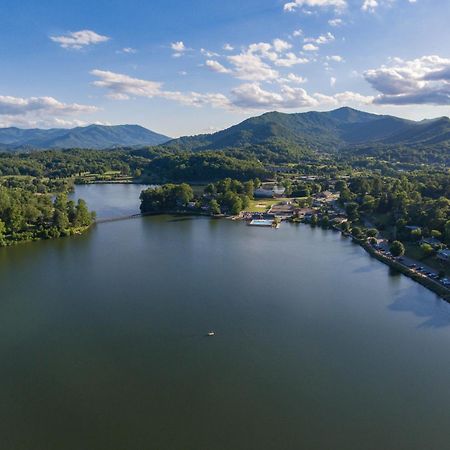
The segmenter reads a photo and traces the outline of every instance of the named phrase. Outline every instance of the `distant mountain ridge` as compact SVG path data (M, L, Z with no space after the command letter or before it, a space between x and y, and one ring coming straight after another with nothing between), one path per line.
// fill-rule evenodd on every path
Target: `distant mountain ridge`
M13 127L7 128L0 128L0 149L14 151L26 150L57 149L79 148L102 149L127 146L145 145L152 146L163 144L172 138L154 132L138 125L119 125L115 126L95 125L90 125L85 127L78 127L70 129L22 129Z
M217 150L232 147L259 145L282 141L289 144L305 146L314 150L323 151L329 151L351 146L373 144L379 145L430 146L437 146L441 145L445 148L450 148L450 119L446 117L418 122L387 115L380 115L363 112L348 107L344 107L328 112L312 112L288 114L277 112L271 112L245 120L239 124L213 134L178 138L163 145L169 147L178 147L188 150Z

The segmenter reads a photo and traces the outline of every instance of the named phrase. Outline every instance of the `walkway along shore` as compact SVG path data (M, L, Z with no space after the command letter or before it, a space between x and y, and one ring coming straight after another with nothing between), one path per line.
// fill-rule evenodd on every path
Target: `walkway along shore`
M447 302L450 303L450 289L447 288L440 283L416 272L410 269L394 259L391 258L376 251L369 243L360 241L353 237L353 241L361 246L372 256L382 262L398 271L424 286L425 287L434 292Z

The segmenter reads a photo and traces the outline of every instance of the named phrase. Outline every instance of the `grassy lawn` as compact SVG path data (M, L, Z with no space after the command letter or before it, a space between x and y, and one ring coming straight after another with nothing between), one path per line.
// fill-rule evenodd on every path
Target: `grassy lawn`
M269 199L259 199L251 200L250 204L248 208L246 208L246 211L251 212L266 212L272 205L277 204L281 202L294 200L295 199L287 198L271 198Z

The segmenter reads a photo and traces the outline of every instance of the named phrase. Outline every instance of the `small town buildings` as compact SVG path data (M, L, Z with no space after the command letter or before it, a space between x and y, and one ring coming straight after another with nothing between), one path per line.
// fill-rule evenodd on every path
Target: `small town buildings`
M434 248L436 247L440 247L442 244L442 242L437 239L433 237L428 237L426 238L422 238L420 242L422 244L426 244L430 245Z
M283 196L285 192L285 188L276 186L270 187L266 187L262 186L254 191L254 197L257 198L274 198L281 197Z
M267 213L277 217L286 218L292 217L294 214L295 209L291 202L285 202L275 205L273 205Z

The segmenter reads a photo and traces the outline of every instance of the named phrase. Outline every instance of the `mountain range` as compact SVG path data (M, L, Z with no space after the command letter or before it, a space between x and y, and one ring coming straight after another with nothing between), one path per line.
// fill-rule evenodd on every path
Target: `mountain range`
M156 133L138 125L121 125L115 126L92 125L84 127L78 127L70 129L63 129L59 128L51 129L22 129L13 127L0 129L0 149L12 151L51 149L86 148L95 149L103 149L127 146L152 146L161 144L170 140L169 137Z
M282 140L287 143L303 145L318 151L331 151L345 147L371 144L417 146L441 146L449 148L450 140L450 120L447 116L431 120L415 121L398 118L393 116L372 114L346 107L327 112L312 112L288 114L276 112L271 112L248 119L239 124L213 134L179 138L168 142L164 146L177 146L191 150L213 150L254 145L265 144Z
M271 158L277 153L287 160L291 157L315 152L360 154L381 157L391 154L392 158L402 159L402 155L411 161L411 154L416 161L446 162L450 160L450 120L447 116L429 120L416 121L399 118L394 116L373 114L345 107L326 112L287 113L271 112L250 118L227 129L211 134L184 137L172 139L137 125L106 126L94 125L69 129L49 129L51 130L8 128L0 129L0 150L26 150L56 148L84 148L101 149L140 146L160 146L171 151L250 150L257 156L271 152Z

